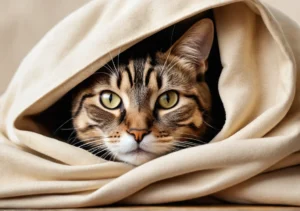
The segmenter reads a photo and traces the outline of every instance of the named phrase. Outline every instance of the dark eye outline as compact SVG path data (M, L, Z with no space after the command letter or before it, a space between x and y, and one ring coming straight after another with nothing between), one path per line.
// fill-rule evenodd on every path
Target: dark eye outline
M109 110L115 110L120 108L122 104L122 99L119 95L114 92L110 90L103 90L99 95L99 100L101 105L105 108ZM108 93L107 92L117 95L120 99L120 102L116 107L112 108L107 107L102 101L102 98L101 98L104 93Z
M175 107L179 102L180 96L178 92L179 91L173 90L170 90L166 91L160 95L159 96L156 101L156 107L160 109L168 110ZM160 97L169 92L175 92L177 96L177 100L175 104L171 107L169 108L165 108L160 105L159 102Z

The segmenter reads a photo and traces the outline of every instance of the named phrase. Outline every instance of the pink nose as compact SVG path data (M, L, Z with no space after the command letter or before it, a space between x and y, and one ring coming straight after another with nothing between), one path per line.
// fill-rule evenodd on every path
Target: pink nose
M150 132L149 130L145 129L129 129L127 132L135 138L136 142L141 142L145 135L149 134Z

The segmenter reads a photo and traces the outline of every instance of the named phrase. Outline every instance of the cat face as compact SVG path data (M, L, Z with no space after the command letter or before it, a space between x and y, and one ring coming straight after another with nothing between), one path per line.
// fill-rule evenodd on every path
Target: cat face
M114 159L135 165L139 165L169 152L183 148L201 144L201 137L205 132L206 126L205 122L211 106L210 93L207 85L203 79L207 66L206 60L210 51L213 39L213 23L208 19L204 19L194 25L166 52L159 52L143 57L131 58L118 62L119 58L103 67L80 85L74 99L72 111L73 117L73 125L77 133L78 139L92 146L98 152L105 151L104 156L109 155Z

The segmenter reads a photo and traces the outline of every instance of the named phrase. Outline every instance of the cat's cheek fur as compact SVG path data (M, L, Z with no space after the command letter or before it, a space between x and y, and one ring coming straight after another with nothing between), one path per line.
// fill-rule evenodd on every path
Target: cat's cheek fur
M119 148L119 153L124 154L130 153L131 152L137 149L138 148L138 144L137 143L134 139L133 136L130 135L126 132L125 132L121 135L120 139Z
M163 143L159 143L156 137L152 134L149 134L144 137L142 142L140 143L140 147L141 149L146 151L157 155L161 155L165 154L169 151L170 147L169 144Z
M149 134L145 136L140 144L140 146L139 146L142 150L152 153L157 154L156 150L157 150L154 145L155 140L156 142L156 137L154 135L150 134Z

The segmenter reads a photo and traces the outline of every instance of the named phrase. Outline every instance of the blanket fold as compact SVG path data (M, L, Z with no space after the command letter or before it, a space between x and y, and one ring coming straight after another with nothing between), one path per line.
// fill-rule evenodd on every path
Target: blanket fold
M114 203L129 204L154 204L189 200L209 196L230 202L240 203L279 204L300 206L300 155L300 75L300 27L279 12L257 0L189 0L188 4L183 0L161 0L127 1L95 0L71 14L49 32L33 49L23 61L0 101L0 208L56 208L100 206ZM144 39L174 24L194 18L200 18L202 12L213 10L221 61L223 68L218 84L220 96L226 112L226 120L222 129L209 144L181 150L161 157L137 167L123 163L107 161L95 156L84 150L58 140L51 136L47 130L47 118L36 118L82 81L87 78L120 52L125 50Z

